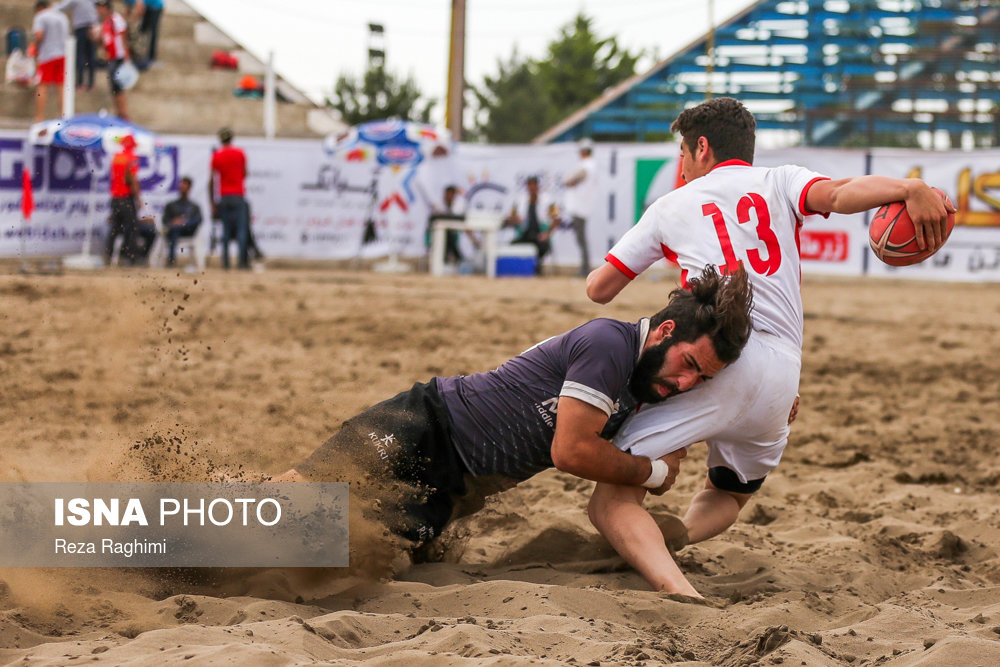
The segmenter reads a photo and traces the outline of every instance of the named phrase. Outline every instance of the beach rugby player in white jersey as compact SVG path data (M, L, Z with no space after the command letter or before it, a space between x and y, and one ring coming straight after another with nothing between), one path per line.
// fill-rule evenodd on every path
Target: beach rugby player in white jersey
M681 136L682 174L687 184L657 200L607 254L606 263L587 276L587 296L600 303L608 303L636 276L664 256L680 265L682 286L705 265L716 264L723 273L744 266L754 290L753 332L740 358L709 381L660 404L640 407L613 439L620 449L653 459L704 440L708 446L705 488L694 496L680 526L682 542L695 543L721 533L734 523L741 509L781 459L797 404L803 326L798 231L807 216L856 213L896 201L905 201L921 247L938 248L946 237L946 218L955 209L920 179L900 179L871 175L835 180L799 166L752 167L756 125L752 114L735 98L715 98L682 112L671 128ZM670 556L661 529L642 505L646 490L641 487L599 483L588 506L592 522L656 590L699 596Z

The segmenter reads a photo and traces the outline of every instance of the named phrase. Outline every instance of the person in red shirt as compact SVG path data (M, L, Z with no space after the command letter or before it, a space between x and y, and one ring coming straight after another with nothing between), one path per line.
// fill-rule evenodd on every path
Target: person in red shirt
M136 236L138 229L137 200L141 191L138 178L138 158L135 153L136 141L131 135L126 135L119 140L123 149L112 158L109 175L111 199L110 229L105 251L105 263L110 263L116 238L121 235L123 239L120 254L123 262L134 266L138 255L136 244Z
M219 219L223 222L222 243L222 264L224 269L230 268L229 253L229 243L232 238L236 238L239 252L238 269L250 269L248 249L249 233L249 210L245 195L245 180L247 173L247 160L243 150L232 145L233 133L229 128L223 128L218 132L222 147L215 151L212 157L209 191L213 219Z
M95 4L100 20L100 36L106 54L109 83L116 115L124 119L128 119L127 105L124 90L120 84L116 75L119 69L129 57L126 41L127 24L120 14L113 11L111 0L97 0Z

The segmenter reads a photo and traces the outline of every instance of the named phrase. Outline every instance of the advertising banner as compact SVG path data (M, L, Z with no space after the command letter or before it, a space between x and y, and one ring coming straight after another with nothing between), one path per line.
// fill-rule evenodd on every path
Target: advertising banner
M868 271L873 275L935 280L991 282L1000 280L1000 150L988 150L971 152L955 151L932 152L876 149L872 154L872 169L874 173L897 177L918 177L946 192L957 207L955 228L945 247L928 260L912 266L895 268L873 260Z
M38 256L64 255L80 251L88 224L94 228L94 250L99 252L106 234L110 203L108 172L111 156L101 150L87 151L29 144L26 133L0 132L0 256L17 256L21 251L21 238L24 234L24 254ZM179 142L165 141L161 150L150 156L140 156L139 178L146 210L151 215L161 215L163 207L176 194L180 173L189 165L183 164ZM23 167L26 163L30 168L34 205L29 225L23 225L21 206Z
M263 252L273 258L342 259L384 257L393 254L409 259L427 256L429 215L441 205L445 186L458 186L462 210L506 216L524 200L528 176L538 177L545 215L560 219L567 197L566 180L580 162L576 144L498 146L475 144L447 144L447 150L422 152L418 160L358 144L346 151L320 140L271 140L237 137L235 143L247 152L249 171L247 186L254 233ZM808 216L799 236L803 273L982 281L1000 278L1000 151L942 152L887 150L864 151L798 148L756 151L756 165L799 164L835 179L867 173L920 177L948 192L958 208L957 228L945 249L930 261L898 270L878 262L868 249L867 214ZM0 131L0 256L19 256L24 233L24 253L36 256L56 256L79 252L87 225L93 225L97 252L107 229L109 154L28 145L25 132ZM637 221L646 207L677 184L679 148L676 144L595 144L597 204L585 228L590 266L597 266L611 246ZM160 216L166 203L175 197L180 176L190 176L194 182L192 197L209 220L209 161L217 142L214 137L162 136L162 150L139 161L145 214ZM553 231L551 265L579 266L581 257L575 234L566 223ZM30 224L22 224L22 166L31 165L34 207ZM458 239L464 258L478 254L472 236ZM501 245L514 239L514 229L501 231Z

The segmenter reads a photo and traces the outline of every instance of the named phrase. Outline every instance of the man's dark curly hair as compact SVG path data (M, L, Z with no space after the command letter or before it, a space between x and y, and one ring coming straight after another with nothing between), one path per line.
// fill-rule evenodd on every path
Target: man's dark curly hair
M687 288L677 288L670 293L668 305L650 318L650 329L654 328L668 320L673 320L676 325L670 337L679 342L693 342L705 334L709 336L719 360L728 365L737 360L750 335L751 329L750 313L753 306L753 295L746 271L742 266L730 276L720 275L715 266L707 265L699 276L689 280Z
M684 110L671 125L671 131L679 133L688 149L693 153L699 137L704 136L713 150L716 159L720 162L736 158L752 164L754 154L756 123L754 117L740 101L729 97L718 97Z

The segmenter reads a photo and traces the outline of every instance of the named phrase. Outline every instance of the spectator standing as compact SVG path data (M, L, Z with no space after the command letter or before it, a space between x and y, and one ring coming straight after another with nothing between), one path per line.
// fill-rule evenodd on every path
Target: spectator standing
M229 269L229 242L235 235L239 251L238 268L249 269L248 245L249 235L249 209L245 196L245 180L247 173L247 160L243 150L232 145L233 133L230 128L223 128L218 132L222 147L214 152L211 162L211 172L209 184L209 196L212 203L212 217L222 220L222 264L224 269ZM218 198L216 194L216 175L218 175Z
M145 3L141 0L122 0L122 10L121 14L126 24L126 31L124 37L125 44L127 49L130 54L136 53L140 50L137 45L142 17L145 11Z
M126 45L126 37L127 25L124 18L118 13L113 11L111 0L96 0L96 6L101 23L100 30L101 38L106 54L109 85L116 114L123 119L128 119L127 105L124 90L117 80L116 73L130 55Z
M125 135L121 140L122 150L113 157L110 169L110 183L111 203L110 228L105 255L106 263L110 264L116 238L121 235L123 239L120 254L126 264L135 265L138 252L136 244L136 237L138 230L138 220L137 203L140 193L140 186L138 178L138 159L135 154L136 140L130 135Z
M157 51L159 28L160 21L164 10L164 0L146 0L144 10L142 14L139 31L145 35L148 43L147 48L146 60L143 66L148 68L153 65L157 58Z
M36 58L38 82L36 93L36 105L35 122L45 121L47 99L49 87L59 89L64 82L65 56L65 47L69 32L69 22L65 15L51 6L47 0L38 0L35 5L32 29L33 36L29 51ZM60 115L63 115L64 109L60 95Z
M192 183L192 179L184 176L179 183L179 197L166 205L163 215L163 225L168 245L167 266L174 266L176 259L176 247L178 239L184 237L194 237L202 221L202 215L200 207L189 198Z
M94 26L98 24L99 20L94 0L63 0L55 8L70 14L72 27L76 42L75 81L77 88L84 88L89 91L93 88L96 62L96 47L92 33Z
M581 255L580 275L585 277L590 273L589 257L586 233L586 221L594 212L596 201L596 168L592 153L592 143L588 140L584 140L579 147L580 160L575 170L564 183L567 189L565 203L568 222L574 233Z
M525 184L527 193L519 202L515 204L510 213L503 221L504 227L516 227L516 235L511 244L532 244L536 246L537 252L537 260L535 268L536 275L540 275L543 258L550 252L551 221L554 211L554 207L540 192L538 177L532 175L527 178Z

